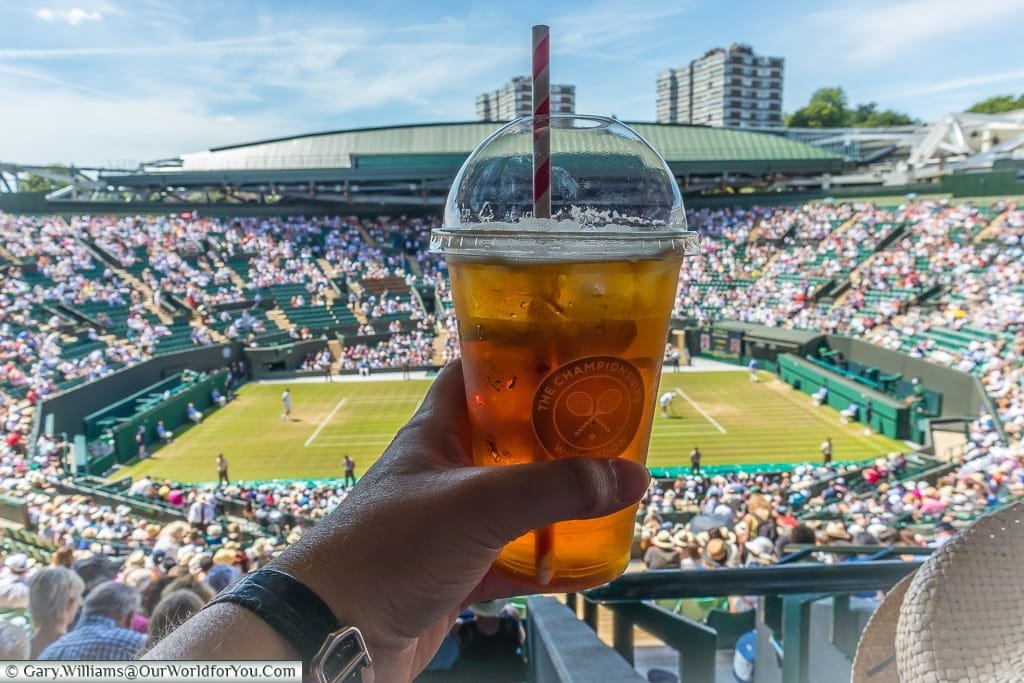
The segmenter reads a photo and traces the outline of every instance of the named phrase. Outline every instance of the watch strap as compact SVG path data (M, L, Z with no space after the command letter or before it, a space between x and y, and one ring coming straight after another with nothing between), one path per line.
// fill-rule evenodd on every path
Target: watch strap
M254 613L286 639L299 654L304 664L308 666L331 635L340 629L341 625L326 603L311 589L287 573L275 569L265 568L246 575L216 596L207 606L222 603L236 604Z

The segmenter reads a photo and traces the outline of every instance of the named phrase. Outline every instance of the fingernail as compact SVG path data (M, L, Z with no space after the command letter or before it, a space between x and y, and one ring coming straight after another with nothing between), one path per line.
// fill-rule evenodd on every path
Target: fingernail
M646 491L650 481L650 476L646 468L637 463L619 458L611 460L609 464L615 478L616 495L620 505L624 506L640 499Z

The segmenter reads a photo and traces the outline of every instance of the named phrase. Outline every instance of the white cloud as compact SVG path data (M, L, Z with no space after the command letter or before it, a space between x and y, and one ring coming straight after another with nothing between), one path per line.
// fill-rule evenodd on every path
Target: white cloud
M922 45L933 51L942 50L946 41L977 31L1024 19L1024 4L1017 0L972 0L968 4L962 0L891 0L884 3L847 2L840 6L831 5L808 16L808 21L799 28L807 39L827 41L829 58L864 66L878 66L909 54L922 55Z
M286 26L266 34L215 39L27 49L0 49L0 92L4 92L10 123L0 127L0 148L5 161L32 162L71 161L82 164L124 163L165 157L221 145L337 127L472 117L474 95L499 72L504 78L520 52L495 40L484 48L474 27L460 27L449 35L466 36L465 42L438 42L436 26L403 27L400 39L386 26L347 23L344 27L298 31ZM70 57L82 75L70 79L64 70ZM391 110L388 119L369 118L367 112ZM172 81L161 77L172 63Z
M106 165L117 167L132 166L142 161L176 156L182 152L199 150L219 145L243 142L295 132L288 122L275 114L255 113L237 117L228 124L193 98L183 98L174 92L151 97L111 100L74 90L55 88L13 77L0 71L0 91L5 92L7 117L0 129L0 146L3 161L21 163L66 163Z
M884 96L887 99L897 100L905 98L966 90L970 90L978 86L983 85L1013 81L1019 82L1024 81L1024 69L1018 69L1002 72L990 73L941 81L919 86L911 86L894 91Z
M639 54L649 52L652 34L669 19L690 10L690 2L659 3L644 7L641 2L625 5L619 0L609 0L589 7L584 10L574 10L552 21L552 53L587 57L594 59L620 61L624 59L636 59Z
M79 7L75 7L68 9L53 9L44 7L39 9L35 12L35 16L44 21L62 21L66 22L72 26L88 21L98 21L102 20L103 16L98 10L87 10Z

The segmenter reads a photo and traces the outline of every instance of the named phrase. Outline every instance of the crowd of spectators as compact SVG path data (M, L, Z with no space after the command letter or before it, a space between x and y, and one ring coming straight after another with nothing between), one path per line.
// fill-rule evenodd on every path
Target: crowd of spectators
M329 349L325 347L319 351L307 353L299 367L303 371L315 371L322 372L331 367L334 361L333 357Z
M385 340L371 343L356 343L345 347L341 362L343 370L360 370L364 368L371 370L419 367L432 364L433 355L433 337L421 330L415 330L409 333L393 334Z
M146 358L170 331L157 315L169 294L196 311L190 335L198 346L224 338L248 340L269 331L266 314L251 308L219 311L218 306L243 300L257 302L277 285L302 285L277 304L282 312L327 304L334 279L356 285L346 290L349 305L366 320L353 331L365 338L344 346L342 369L365 371L432 364L437 333L445 336L437 351L444 362L458 356L457 331L443 257L427 252L427 233L437 220L404 217L210 220L186 217L112 218L0 217L0 266L5 270L0 289L0 491L25 499L31 526L42 541L63 549L55 555L87 563L130 550L120 581L140 595L140 609L152 618L160 599L142 600L143 569L153 582L177 573L184 577L237 573L268 559L345 498L346 488L330 483L262 484L205 489L144 480L133 485L132 494L180 509L190 522L163 524L82 496L56 494L51 482L62 473L60 440L42 437L31 457L27 442L34 405L71 380L93 379ZM853 335L888 348L977 375L992 398L996 413L982 412L971 425L966 464L932 481L903 481L901 456L894 454L856 472L824 466L767 474L692 475L651 484L638 530L650 566L733 566L774 562L789 544L815 543L826 562L843 559L823 548L840 543L913 545L942 542L951 525L1024 494L1024 461L1019 440L1024 424L1024 335L1024 211L999 204L991 209L927 200L887 208L853 203L811 204L795 207L699 210L689 215L690 225L702 233L701 256L684 261L676 313L703 322L727 319ZM0 601L8 592L2 586L26 581L33 570L15 553L0 578ZM255 535L222 518L227 499L241 500ZM380 278L399 278L407 287L381 291L357 286ZM303 369L320 370L332 360L326 349L305 359ZM844 285L835 297L817 301L816 292L830 281ZM436 292L434 313L423 308L415 287ZM666 520L680 511L697 514L689 523ZM66 351L83 342L94 344L82 355ZM74 313L87 312L92 323L83 326ZM126 274L103 262L105 251ZM190 609L180 594L173 611ZM1003 444L997 426L1001 426L1011 441ZM908 522L920 531L898 531ZM104 602L117 603L117 588Z
M647 569L733 567L772 564L788 554L790 545L814 545L817 559L827 562L847 561L852 556L828 551L828 546L860 545L938 546L954 534L958 524L968 522L988 510L1024 497L1024 451L1019 447L996 447L935 479L914 481L906 476L907 462L905 455L894 453L861 467L801 465L790 471L770 473L733 472L708 476L695 472L672 479L654 479L642 503L637 529ZM684 512L689 521L672 521Z

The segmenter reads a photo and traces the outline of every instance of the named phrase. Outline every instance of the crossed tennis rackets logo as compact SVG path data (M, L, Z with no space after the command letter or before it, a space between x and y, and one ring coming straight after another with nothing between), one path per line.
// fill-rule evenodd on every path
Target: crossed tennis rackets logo
M612 414L618 409L622 402L623 392L617 388L609 388L602 393L596 403L590 395L582 391L575 391L566 398L565 403L567 409L575 416L587 418L585 422L574 431L574 436L578 436L593 425L600 427L607 433L612 433L612 428L601 418Z
M645 392L642 377L634 365L626 360L609 356L592 356L571 361L550 372L542 381L534 395L533 410L533 426L539 440L553 456L590 455L601 457L613 457L622 453L635 436L643 412Z

